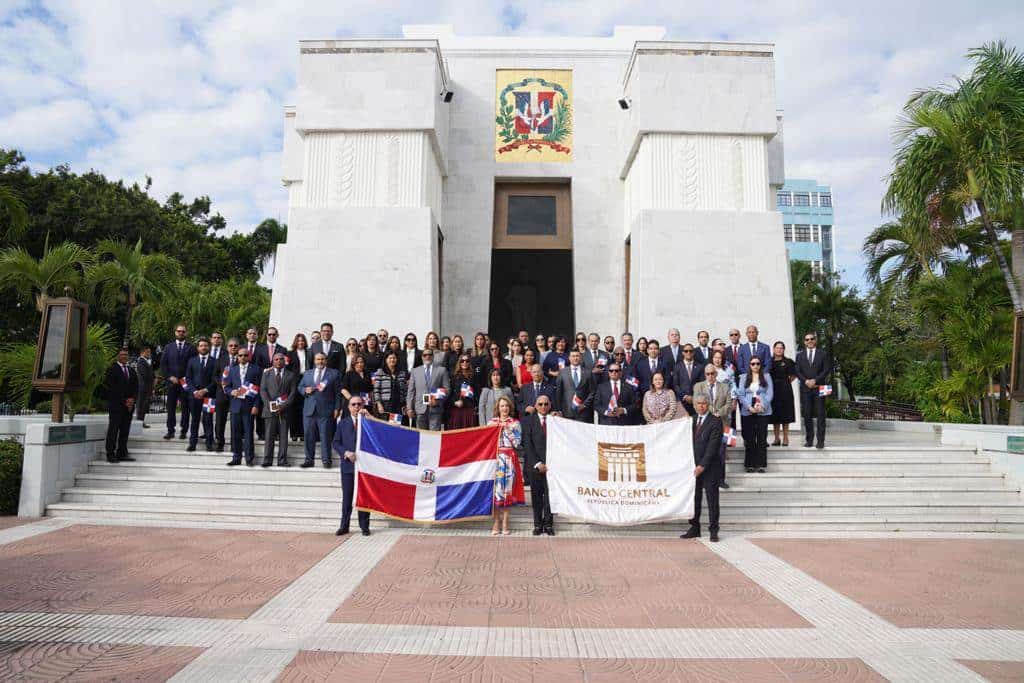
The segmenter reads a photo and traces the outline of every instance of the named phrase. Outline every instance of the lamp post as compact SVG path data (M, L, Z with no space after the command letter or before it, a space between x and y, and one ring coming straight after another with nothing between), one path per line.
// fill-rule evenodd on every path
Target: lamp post
M64 422L64 394L81 388L85 385L88 306L68 296L69 290L65 289L65 296L53 298L44 297L42 303L43 310L32 380L33 388L52 395L51 422Z

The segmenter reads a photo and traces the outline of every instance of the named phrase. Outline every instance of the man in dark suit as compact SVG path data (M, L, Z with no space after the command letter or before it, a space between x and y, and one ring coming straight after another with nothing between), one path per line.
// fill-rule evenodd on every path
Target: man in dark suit
M601 341L599 335L592 333L588 336L587 349L583 352L581 361L584 368L590 371L592 379L591 384L592 386L607 380L607 374L606 369L608 364L613 358L599 347Z
M135 368L139 383L136 404L136 418L142 422L143 428L150 428L145 422L145 418L149 410L149 404L155 383L155 375L153 367L152 350L148 345L142 348L135 364Z
M542 393L536 400L533 413L525 416L522 420L522 445L525 452L526 475L529 479L534 521L533 535L537 536L543 533L554 536L552 513L550 509L547 480L546 449L547 424L552 406L552 399Z
M298 379L295 373L285 366L285 353L278 352L273 357L272 366L264 371L260 386L262 409L262 417L265 423L265 440L262 467L269 467L274 463L275 439L279 439L278 454L278 465L284 467L290 466L288 460L288 422L287 413L296 396Z
M244 454L246 466L254 466L255 447L254 421L260 410L259 383L261 377L259 370L250 360L247 347L238 349L236 364L230 368L225 389L231 397L230 405L232 434L232 460L228 462L228 466L240 465Z
M107 398L108 422L105 445L107 462L134 461L127 453L127 443L131 425L131 417L138 391L138 378L136 373L128 364L128 349L120 349L117 355L116 361L108 368L105 378L105 387Z
M197 342L197 355L189 360L185 375L186 384L184 388L191 398L191 426L189 436L189 444L186 450L193 453L196 449L200 423L202 423L206 450L212 452L214 443L213 413L204 409L205 399L210 398L215 403L215 395L218 378L215 363L209 356L209 341L201 337Z
M633 370L638 362L642 360L642 356L633 346L634 340L633 336L630 332L626 332L621 335L621 340L623 352L623 358L619 362ZM627 369L625 367L621 370L624 377L627 373Z
M337 423L332 444L334 450L340 458L340 475L343 494L341 515L339 527L335 533L338 536L348 534L353 503L355 484L356 447L359 417L367 415L365 403L359 395L353 395L348 402L348 415L340 418ZM359 510L357 517L362 536L370 536L369 522L370 512Z
M163 439L168 440L173 438L176 420L176 413L179 403L182 411L179 438L184 439L189 427L190 414L188 397L180 385L180 379L184 376L188 362L195 353L195 347L186 340L187 328L180 324L175 327L175 339L163 347L160 360L160 372L165 381L166 391L167 431Z
M639 395L643 396L652 386L652 378L655 373L661 372L665 380L665 388L672 388L672 367L668 365L667 359L660 354L659 342L653 339L648 341L647 352L647 357L637 361L633 369L633 374L639 382Z
M214 363L217 374L215 378L217 382L216 391L215 436L215 452L223 452L225 444L225 438L226 424L230 415L231 397L225 390L228 372L231 366L237 363L237 352L239 348L239 342L236 338L232 338L227 341L226 350L221 351ZM235 437L234 431L231 435L233 445Z
M557 389L554 385L547 382L544 377L542 367L539 363L535 363L530 369L533 381L522 386L517 399L518 401L517 409L520 416L528 415L534 412L537 398L542 395L548 396L551 400L549 405L553 405L557 394Z
M267 342L257 346L253 359L256 365L263 371L272 366L274 356L278 353L287 354L287 349L277 342L278 334L277 328L269 327L266 333Z
M569 354L569 364L558 372L556 383L556 404L562 416L568 419L590 423L593 423L593 411L591 377L591 373L582 366L580 352L574 348Z
M831 359L825 350L816 348L817 339L815 333L810 332L804 335L804 350L796 357L796 372L800 381L801 397L801 410L804 424L805 438L804 447L811 447L816 425L816 447L820 449L824 448L826 424L825 409L825 397L820 395L819 387L829 384L832 370Z
M720 515L719 502L719 484L724 473L720 450L723 432L722 421L710 412L708 398L705 394L699 394L694 398L695 414L693 418L693 446L695 466L694 475L696 479L694 498L694 516L689 520L690 527L680 538L700 538L700 518L702 502L702 494L706 494L709 513L710 542L718 542L719 519Z
M707 330L702 330L697 333L697 345L694 350L694 360L703 365L711 363L711 356L713 349L709 345L710 334Z
M305 459L301 466L305 468L314 467L315 449L318 439L321 446L321 457L324 467L332 467L331 447L336 417L339 411L339 402L341 377L338 371L326 366L327 358L323 351L316 353L314 357L315 367L308 369L299 382L298 391L304 396L303 409L303 422Z
M325 355L326 363L325 367L336 370L339 374L343 375L346 370L346 356L343 346L338 342L333 340L334 325L329 322L323 322L320 329L321 340L314 342L310 345L310 351L313 356L318 353L322 353Z
M666 366L671 370L683 358L680 331L676 328L670 328L667 334L668 340L668 344L660 349L660 356L666 360Z
M770 347L768 345L758 341L758 328L752 324L747 326L746 331L748 341L740 346L738 363L737 364L737 374L745 374L748 370L750 360L755 357L759 358L762 362L762 370L766 373L770 372L772 365L772 355Z
M738 379L739 369L739 360L741 344L741 333L736 327L729 330L729 341L725 348L724 357L725 362L731 364L736 372L736 379Z
M622 372L620 364L613 363L608 367L609 380L599 385L594 393L593 406L599 417L599 424L616 425L631 425L633 413L638 411L637 404L637 395L629 384L621 379Z
M693 387L704 379L703 365L694 359L694 347L688 343L682 346L681 361L674 366L672 381L672 386L679 400L687 412L692 415L694 411L692 403L694 391Z

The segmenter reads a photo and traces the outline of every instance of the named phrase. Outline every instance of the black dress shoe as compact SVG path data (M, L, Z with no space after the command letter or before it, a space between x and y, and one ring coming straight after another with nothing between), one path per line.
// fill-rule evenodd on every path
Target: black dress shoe
M173 432L166 433L163 437L164 440L169 440L173 439L174 435Z
M186 434L184 431L180 432L180 433L178 438L182 440L186 438Z
M328 461L324 461L323 464L324 468L330 468L333 466L333 462L329 460Z
M363 536L369 536L371 535L371 531L369 529L365 529L361 531L361 532Z
M314 463L311 461L305 461L299 466L302 468L310 468L314 466Z
M190 445L186 448L186 452L195 452L196 450L196 446L194 445Z
M544 529L543 529L539 527L535 527L533 530L532 535L537 536L542 535L540 534L544 533Z
M224 452L224 447L223 445L215 447L215 451L218 453L220 453Z
M264 460L261 464L262 469L263 468L267 468L272 466L273 462L272 460Z
M765 468L761 467L762 468L757 468L757 473L761 473L762 474L766 472Z
M227 462L227 466L237 466L241 465L241 460L237 460L233 459L231 461Z
M143 429L149 429L151 426L145 423L143 423L142 426Z
M685 539L698 538L701 536L700 529L697 527L691 526L685 533L680 536L681 539Z
M248 467L253 467L255 463L254 464L254 460L247 459L244 464Z
M118 458L116 456L108 455L105 460L109 463L115 464L119 462Z
M136 459L126 454L127 455L119 456L118 455L117 460L121 462L132 462L136 461Z
M819 449L823 449L824 447L824 443L822 442L820 442L816 444L816 448Z
M752 473L754 472L754 468L747 467L749 468L745 468L746 473Z
M349 530L344 528L339 528L335 531L335 535L338 536L347 535L349 532Z
M720 484L720 489L729 489L730 487L728 483L724 481L723 480Z
M709 538L710 542L716 543L719 542L719 536L717 531L714 531L710 533L710 537Z
M813 446L812 442L808 441L805 441L803 445L804 445L805 448L809 448Z
M545 527L543 532L547 535L551 536L555 536L556 535L554 530L553 527Z
M287 461L282 461L284 462L279 462L278 465L280 467L290 467L290 463Z

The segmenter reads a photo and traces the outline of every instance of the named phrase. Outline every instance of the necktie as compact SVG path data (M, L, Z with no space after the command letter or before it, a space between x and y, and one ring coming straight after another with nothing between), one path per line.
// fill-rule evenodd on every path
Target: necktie
M734 362L738 362L738 345L737 345L733 347L734 355L733 353Z
M539 397L540 386L539 384L535 383L534 385L534 389L535 399L538 395Z
M425 368L425 381L427 385L429 389L431 374L431 369L430 365L426 365Z
M177 344L178 349L179 353L183 350L183 342L179 341Z
M650 360L650 367L653 375L656 365L654 359Z
M578 369L574 366L573 369L573 383L574 387L577 387L579 383Z
M755 353L755 343L750 343L751 357L754 357Z
M698 417L697 426L697 432L701 429L704 417L703 415L702 415Z
M129 374L128 369L126 365L122 365L122 370L125 377L125 378L129 378Z
M618 381L614 381L616 382L613 382L613 394L615 398L616 401L616 405L618 403L619 395L619 390Z
M315 374L315 384L318 385L320 384L322 376L322 372L323 372L321 368L318 368Z
M814 351L815 350L811 349L809 355L809 363L813 365L814 355Z
M201 362L201 367L204 371L205 369L206 361L206 357L204 356L200 358Z
M546 437L546 418L543 416L541 416L541 423L542 431L545 435Z
M627 363L630 363L631 361L631 350L627 350L626 353L626 357Z
M690 375L692 374L692 364L689 362L686 363L687 374Z
M281 374L281 370L279 368L276 373L278 381L280 381L282 376Z

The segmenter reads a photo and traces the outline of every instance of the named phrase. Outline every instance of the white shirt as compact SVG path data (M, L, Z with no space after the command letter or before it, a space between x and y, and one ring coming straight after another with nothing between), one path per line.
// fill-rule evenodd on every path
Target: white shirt
M297 351L298 364L299 363L300 374L304 374L306 370L306 354L304 349Z
M410 372L413 369L415 361L415 349L407 349L406 353L407 355L407 367Z

